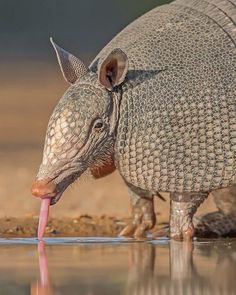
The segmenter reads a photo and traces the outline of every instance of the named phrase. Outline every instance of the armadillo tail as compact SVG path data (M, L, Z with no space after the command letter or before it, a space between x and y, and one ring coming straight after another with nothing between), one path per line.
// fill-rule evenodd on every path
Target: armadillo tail
M215 212L209 213L203 216L194 217L193 222L194 220L195 236L202 238L209 237L215 238L218 237L236 237L236 214L231 214L227 215L222 212L217 211Z

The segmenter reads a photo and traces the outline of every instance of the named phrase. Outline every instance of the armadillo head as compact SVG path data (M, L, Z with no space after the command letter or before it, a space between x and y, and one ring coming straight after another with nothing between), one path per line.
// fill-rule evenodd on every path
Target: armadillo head
M118 89L120 84L124 81L127 71L128 64L126 55L119 49L113 50L104 60L99 62L96 72L90 71L79 59L62 49L51 40L55 49L62 72L64 77L71 85L60 100L55 109L49 121L44 147L43 160L36 179L32 187L32 193L39 198L51 197L51 204L56 203L66 188L80 176L85 170L90 169L93 175L96 177L102 176L114 170L114 164L113 160L114 150L113 150L118 119L120 95Z

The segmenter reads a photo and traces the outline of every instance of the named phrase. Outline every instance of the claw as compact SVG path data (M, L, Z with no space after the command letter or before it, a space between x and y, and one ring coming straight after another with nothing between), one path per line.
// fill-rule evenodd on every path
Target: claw
M194 228L193 223L190 223L187 229L188 230L186 230L182 232L182 236L184 241L191 241L193 239L194 235Z
M177 241L191 241L193 239L194 235L194 227L192 223L190 222L188 225L187 229L179 229L181 230L177 232L173 232L170 234L170 238Z
M153 198L139 198L139 199L135 201L132 205L132 219L124 229L120 232L120 236L133 237L137 239L143 238L147 237L146 236L147 231L151 229L155 226L156 220L156 218L154 210Z
M129 224L120 232L119 236L130 237L132 237L135 231L136 227L134 224Z
M140 213L139 218L137 218L137 211L134 217L133 215L133 221L128 224L120 233L119 235L122 236L129 237L133 237L137 239L144 238L146 237L147 231L153 228L156 222L156 218L154 213L150 214L146 214Z
M146 230L147 232L148 228L142 224L140 225L136 228L136 229L134 233L134 238L139 239L146 238L146 233L147 235Z

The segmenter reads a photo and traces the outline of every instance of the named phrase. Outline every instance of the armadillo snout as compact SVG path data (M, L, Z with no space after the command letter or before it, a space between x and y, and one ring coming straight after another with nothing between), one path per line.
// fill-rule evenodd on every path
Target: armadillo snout
M56 192L56 186L52 181L46 180L35 180L32 185L31 191L34 196L42 198L47 197L55 197L57 193Z

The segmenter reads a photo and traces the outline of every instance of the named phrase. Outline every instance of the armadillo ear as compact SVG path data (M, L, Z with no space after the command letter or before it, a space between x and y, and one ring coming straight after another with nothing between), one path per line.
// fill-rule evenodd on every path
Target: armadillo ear
M99 82L109 90L111 90L116 86L120 85L124 80L126 76L128 69L128 60L127 56L121 49L117 48L112 51L98 67L98 76Z
M76 57L63 49L60 47L54 42L52 38L50 38L50 40L55 50L60 68L64 77L66 81L72 84L77 80L83 76L88 72L88 69L81 60Z

